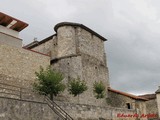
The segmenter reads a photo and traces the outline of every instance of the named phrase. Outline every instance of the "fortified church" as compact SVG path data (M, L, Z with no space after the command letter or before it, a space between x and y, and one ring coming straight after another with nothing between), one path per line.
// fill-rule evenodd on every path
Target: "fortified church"
M160 89L156 91L156 94L139 96L132 95L112 88L109 83L109 76L104 46L104 42L108 40L83 24L67 22L58 23L54 28L54 34L40 41L34 41L27 45L22 47L22 40L19 36L19 32L26 28L28 24L20 20L0 12L0 109L0 120L148 120L157 120L160 115ZM32 85L36 79L35 72L40 70L40 65L44 68L50 65L55 69L62 72L65 76L64 80L66 83L72 78L79 78L87 83L88 90L81 95L80 95L79 99L69 94L67 90L55 97L53 101L49 100L43 96L32 91ZM105 96L103 99L96 99L93 92L93 83L96 81L102 81L106 87Z

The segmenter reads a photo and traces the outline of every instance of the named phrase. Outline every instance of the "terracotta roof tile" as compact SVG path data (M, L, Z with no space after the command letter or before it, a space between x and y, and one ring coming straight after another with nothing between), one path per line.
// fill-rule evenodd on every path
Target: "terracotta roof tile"
M108 88L109 91L119 94L132 98L138 100L142 100L147 101L148 99L141 97L137 96L127 93L120 91L110 88Z
M138 96L141 97L151 100L152 99L156 99L156 94L144 94L146 95L142 95Z

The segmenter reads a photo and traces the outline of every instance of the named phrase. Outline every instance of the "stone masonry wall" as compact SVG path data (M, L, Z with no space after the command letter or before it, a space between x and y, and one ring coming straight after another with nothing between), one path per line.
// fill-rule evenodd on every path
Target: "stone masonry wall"
M156 95L157 100L156 98L157 101L158 111L158 115L160 119L160 93L159 93L157 94Z
M46 103L38 102L25 101L21 100L6 98L0 97L0 120L61 120L59 119L58 119L57 115L52 111Z
M135 109L135 99L130 98L123 95L119 94L109 91L107 100L107 104L112 107L114 107L127 108L127 104L125 103L130 103L131 105L131 109Z
M134 109L130 110L121 108L107 107L94 106L94 105L78 104L62 102L57 101L58 104L74 118L74 120L136 120L136 117L117 117L118 114L123 114L128 115L128 114L132 115L136 114L136 111Z
M91 56L96 58L105 64L106 61L104 61L104 52L105 54L104 47L104 41L94 35L93 35L89 32L79 27L76 30L77 33L75 34L77 35L78 47L79 50L78 50L80 53L87 54Z
M82 79L82 67L81 56L71 56L73 57L68 57L64 59L61 59L52 63L52 68L62 72L65 78L64 81L66 84L67 85L69 81L73 78L75 78L80 77L78 78ZM73 96L68 93L67 88L62 94L61 93L57 99L61 101L67 101L73 103L78 103L78 98L76 97L77 98L73 98ZM85 101L87 100L82 99L85 97L82 95L80 95L80 103L83 103Z
M83 94L86 96L82 98L86 99L86 104L96 105L98 106L102 106L106 105L106 101L105 99L108 95L107 96L108 90L107 92L108 80L108 69L102 64L100 63L102 62L97 59L88 55L84 54L82 54L82 65L83 71L82 69L83 80L85 80L86 81L88 86L88 90ZM102 99L98 100L95 98L95 94L93 92L93 85L95 81L102 81L106 88L106 96Z
M145 101L132 99L132 98L119 94L115 93L111 91L109 91L108 94L108 99L107 97L106 101L108 105L109 106L119 108L128 109L127 106L128 108L127 104L128 102L131 106L131 109L137 109L137 113L140 117L143 113L145 115L147 114L146 109L146 105ZM143 120L146 120L147 118L148 117L144 117Z
M158 114L158 111L156 99L152 99L148 101L146 101L146 111L147 113L151 113Z
M32 101L13 99L0 97L0 120L61 120L49 107L46 103ZM104 107L98 107L93 105L79 104L69 103L57 101L55 102L62 108L75 120L137 120L136 117L131 117L117 116L120 115L134 115L136 114L136 110L132 109L133 110L124 109L124 108ZM139 120L143 120L145 119L141 119Z
M85 54L82 55L66 57L52 63L52 68L61 71L65 76L65 80L66 84L73 78L78 78L78 76L81 80L85 80L87 84L88 88L89 89L79 96L79 101L77 97L73 97L72 95L69 95L67 90L63 93L60 99L66 101L68 101L72 103L77 103L93 105L102 106L107 105L106 102L105 98L103 99L97 100L93 92L93 83L96 81L103 81L103 83L107 85L107 71L105 66L101 65L101 62L98 60L94 58L92 58L87 55L83 55ZM107 94L107 90L106 88L106 92Z
M50 54L51 55L51 59L53 59L57 57L57 37L55 36L53 36L53 38L37 46L32 49L33 50L46 54Z
M45 67L47 67L50 63L50 57L27 50L20 48L18 48L2 44L0 44L0 74L1 78L0 82L2 82L14 85L14 84L17 85L17 84L22 86L29 87L31 83L35 80L35 72L38 71L39 71L40 66ZM6 77L7 76L9 77Z
M57 36L58 42L57 40L58 44L58 53L57 57L61 57L70 55L75 54L76 54L76 39L75 32L75 28L70 26L62 26L64 27L60 27L57 32Z

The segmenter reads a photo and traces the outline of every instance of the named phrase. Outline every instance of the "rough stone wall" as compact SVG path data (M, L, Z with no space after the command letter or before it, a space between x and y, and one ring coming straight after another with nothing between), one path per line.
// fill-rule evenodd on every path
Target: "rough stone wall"
M40 66L45 67L49 65L50 63L50 57L27 50L20 48L18 48L2 44L0 44L0 72L1 80L0 82L7 82L8 84L12 84L12 85L16 84L21 85L27 87L34 81L36 76L35 75L35 71L39 71ZM9 77L6 77L7 76Z
M88 86L88 90L83 94L87 95L84 97L82 97L86 99L86 104L90 104L94 105L96 103L97 106L106 105L106 103L105 98L107 97L107 93L108 77L108 69L102 64L100 63L102 62L97 59L88 55L84 54L82 54L82 77L83 75L82 79L86 81ZM93 92L93 85L95 81L102 81L106 87L106 97L102 99L98 100L95 98L95 94Z
M120 94L119 94L109 91L108 93L107 104L112 107L114 107L127 108L127 104L125 103L130 103L131 104L131 108L134 109L135 109L135 100L133 99Z
M127 103L129 103L131 105L131 109L136 109L136 113L140 116L144 114L145 115L147 114L146 109L146 105L145 101L132 99L132 98L119 94L109 91L108 94L108 98L106 99L108 106L119 108L128 109L127 107ZM143 120L147 120L147 117L143 117Z
M57 33L58 45L58 55L56 56L61 57L71 55L76 54L76 41L75 28L70 26L63 26L59 28L58 29Z
M53 59L57 57L57 37L55 36L53 36L53 38L37 46L32 49L33 50L37 51L42 53L51 55L51 59Z
M76 30L77 34L76 32L77 37L76 35L78 43L78 49L80 53L87 54L98 59L99 60L104 63L107 61L104 61L104 52L105 54L104 47L104 41L94 35L93 35L89 32L79 27Z
M81 56L69 56L65 58L63 58L61 59L52 64L53 69L56 69L62 72L66 78L72 78L70 77L74 78L77 78L77 76L81 78L82 78L82 60Z
M52 64L52 68L62 72L65 77L64 83L65 81L66 85L71 79L76 78L77 78L77 76L82 79L82 67L81 56L71 56L73 57L68 57L64 59L59 60ZM67 101L73 103L78 103L78 97L74 97L68 93L67 89L61 94L60 94L58 98L55 98L61 101ZM80 99L79 102L82 103L85 101L88 101L85 99L82 98L84 97L81 98L82 95L80 95Z
M47 104L39 102L24 101L15 99L6 98L0 97L0 120L59 120L56 118L58 118L56 114L51 110Z
M147 114L146 111L146 106L145 102L140 100L136 100L135 103L135 107L136 105L137 113L140 115L144 115L142 114L146 115ZM143 118L146 119L147 119L147 117Z
M104 97L104 99L96 99L94 94L93 91L93 83L100 80L104 82L104 84L107 84L107 80L106 78L107 74L106 71L106 67L102 65L100 61L87 55L81 54L82 55L74 56L69 56L65 58L63 58L59 60L52 64L53 69L56 69L62 72L65 76L65 81L67 85L68 81L72 79L73 78L78 78L78 76L81 80L85 80L87 84L88 88L88 90L83 93L79 98L79 102L78 99L78 98L68 94L67 90L63 93L63 97L65 97L60 99L67 101L68 101L72 103L77 103L95 105L95 102L97 106L102 106L106 105L106 101ZM106 92L107 94L107 89Z
M160 119L160 93L158 93L156 95L157 101L158 111L158 115Z
M48 106L46 103L32 101L13 99L0 97L0 120L61 120ZM119 108L109 107L99 107L92 105L79 104L60 102L61 101L56 101L57 104L62 108L75 120L137 120L136 117L118 117L118 114L122 115L123 114L129 116L127 115L132 115L136 114L136 110L133 109L131 110Z
M131 110L121 108L107 107L102 107L93 105L79 104L69 103L61 102L57 101L57 102L65 111L69 111L70 117L71 115L74 119L75 120L136 120L135 116L134 118L130 117L117 117L118 114L122 114L129 115L127 114L134 115L136 112L137 111L133 109Z
M3 33L1 31L0 34L0 44L5 44L16 47L21 48L22 46L22 40L16 37L11 36Z
M146 104L146 111L147 113L151 113L158 114L158 111L156 99L152 99L150 100L145 102Z

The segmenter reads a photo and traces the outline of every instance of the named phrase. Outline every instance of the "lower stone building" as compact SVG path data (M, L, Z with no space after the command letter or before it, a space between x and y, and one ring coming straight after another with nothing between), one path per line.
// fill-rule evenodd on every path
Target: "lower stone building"
M158 116L155 116L155 119L158 119L160 115L160 97L159 99L160 95L160 86L159 89L154 93L156 94L147 94L139 96L140 97L142 97L148 99L145 103L146 103L146 110L147 114L152 114L150 113L155 114Z

